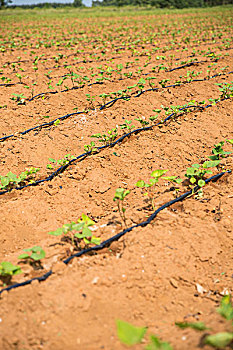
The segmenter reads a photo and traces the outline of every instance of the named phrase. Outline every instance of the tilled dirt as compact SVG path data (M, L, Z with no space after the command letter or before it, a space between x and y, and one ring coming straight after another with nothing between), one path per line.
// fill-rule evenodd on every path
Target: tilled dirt
M147 226L135 228L118 240L94 254L90 253L74 259L66 266L62 261L82 248L73 246L71 242L48 234L64 224L78 220L84 212L95 222L93 233L103 241L131 226L146 220L154 211L146 193L135 185L138 180L149 181L151 172L157 169L166 169L169 176L176 175L184 180L187 168L208 159L215 144L233 138L232 97L222 98L215 104L221 93L217 84L230 83L232 79L232 33L230 12L220 10L203 12L177 13L178 23L169 15L128 16L98 19L73 17L68 20L65 16L59 20L43 17L44 23L27 21L15 30L16 22L12 21L4 29L4 35L12 34L14 45L2 41L1 75L10 78L13 85L0 86L0 137L15 134L1 143L1 176L11 171L17 175L29 167L41 168L34 180L46 179L57 168L48 158L58 160L69 154L76 157L84 152L84 147L94 141L96 147L103 145L93 134L104 133L117 127L119 137L130 130L120 128L129 119L136 128L142 127L137 118L149 121L149 117L158 113L157 121L163 120L166 115L153 109L191 104L197 107L172 117L166 122L141 131L126 138L121 142L84 157L74 162L51 180L35 186L12 190L0 195L1 224L0 235L0 261L10 261L21 266L22 273L13 277L9 285L23 282L52 270L52 275L44 282L34 281L29 285L2 292L0 302L0 349L82 349L125 349L117 337L115 320L120 319L138 326L148 326L148 333L144 344L148 342L148 334L155 334L165 341L169 341L174 349L199 349L202 335L192 330L180 330L175 325L176 321L204 321L215 332L230 330L230 325L225 323L215 310L222 296L232 292L232 212L233 202L231 173L224 174L218 181L207 184L201 192L194 194L164 210ZM154 210L190 189L187 179L179 187L178 194L170 181L159 181L154 190ZM39 270L17 259L24 249L40 245L47 252ZM135 87L122 98L104 107L101 94L127 89L147 77L154 77L152 87L147 79L142 89ZM117 187L131 190L125 201L126 224L122 221L113 198ZM63 76L71 71L89 79L73 89L72 80L67 78L61 85L56 85ZM39 128L22 135L22 131L78 111L82 112L50 126ZM232 154L228 154L212 174L233 169ZM21 105L11 99L13 93L26 95ZM225 142L224 150L230 152L233 146ZM34 69L36 58L44 54L38 61L38 70ZM190 58L196 63L192 66L185 66ZM106 73L108 67L115 67L110 76ZM119 95L112 95L103 102L109 102ZM107 78L96 83L95 78L103 76ZM87 93L93 97L93 102L87 101ZM158 69L158 64L163 64L166 69ZM2 281L0 285L2 289L8 287ZM22 74L22 84L16 74ZM143 345L137 345L134 349L142 349ZM55 89L47 88L49 82ZM57 63L54 58L61 54Z

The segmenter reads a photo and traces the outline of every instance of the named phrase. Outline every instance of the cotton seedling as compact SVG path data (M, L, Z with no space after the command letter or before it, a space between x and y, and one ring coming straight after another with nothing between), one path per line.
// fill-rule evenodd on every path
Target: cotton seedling
M143 343L143 339L147 332L147 327L136 327L133 325L127 322L120 320L116 320L117 332L118 337L121 342L129 347L135 347L135 345ZM150 342L146 345L145 350L171 350L173 349L169 343L161 340L156 336L154 335L150 335Z
M124 206L124 201L125 197L131 192L128 190L126 190L122 188L117 188L115 192L115 194L113 200L117 202L117 207L121 218L125 226L126 227L127 227L126 220L125 211L126 213L126 208Z
M10 284L11 282L12 276L22 273L20 266L14 265L10 262L6 261L2 261L0 264L0 279L4 282L2 283Z
M140 123L142 127L145 127L150 124L149 123L145 118L146 117L138 117L140 118L136 118L134 119Z
M219 86L219 89L221 93L220 98L221 99L229 98L233 96L233 82L229 83L216 83L215 85Z
M231 345L233 340L233 323L231 325L231 331L229 331L229 325L226 325L228 331L211 334L204 334L201 341L202 345L207 344L213 348L218 349L224 349ZM233 309L231 301L231 294L224 296L221 300L220 306L217 311L225 320L229 321L233 321ZM176 322L175 325L182 329L190 328L195 330L201 332L212 329L207 327L203 322Z
M136 184L135 183L136 187L147 189L148 191L144 193L144 195L149 197L153 210L155 210L154 200L155 198L154 186L157 184L160 178L163 178L163 175L169 170L158 169L154 171L150 174L151 178L149 181L149 183L145 183L144 180L139 180ZM175 180L174 178L173 180Z
M95 144L92 140L89 145L84 145L84 150L86 153L90 153L89 152L93 154L94 153L98 151L98 150L95 146Z
M210 156L209 155L209 159L214 160L220 160L221 158L225 158L227 154L228 155L232 153L233 152L225 152L223 149L224 141L219 142L218 144L214 145L214 149L212 150L212 154L214 155Z
M81 218L76 221L78 222L72 222L68 224L65 224L60 228L54 231L50 231L49 234L55 236L63 236L71 240L73 246L78 247L81 243L82 241L85 245L89 245L92 244L96 245L100 243L100 238L95 237L92 233L92 232L89 227L93 226L95 223L94 221L90 219L87 215L83 214L82 214Z
M116 139L118 135L118 126L116 126L116 127L108 131L107 134L104 134L98 133L90 136L93 138L96 138L100 140L98 141L105 143L103 144L108 145Z
M185 176L189 179L190 183L190 187L193 189L197 184L200 188L201 187L205 186L205 182L204 178L205 174L212 174L212 171L208 170L210 168L215 167L220 164L220 160L214 160L212 161L206 161L202 164L193 164L191 167L187 168Z
M25 104L25 100L26 98L22 93L20 94L13 93L13 95L12 93L13 97L11 99L17 102L18 105L22 105Z
M45 258L45 251L39 246L33 246L35 247L24 249L22 250L25 252L18 256L18 259L22 260L29 263L29 264L35 268L42 268L41 261L41 259Z
M52 159L54 158L49 158L49 161L55 165L53 166L52 164L48 164L47 167L47 169L51 169L50 170L54 169L54 166L63 166L67 164L72 160L75 159L75 156L70 155L72 154L68 154L64 156L64 158L58 160Z
M135 126L130 124L132 124L132 121L126 120L125 121L122 125L121 123L120 128L122 129L126 129L129 133L134 127L135 129Z
M28 182L29 183L33 183L35 180L35 174L41 169L32 167L27 169L18 176L18 177L10 171L6 176L0 176L0 189L5 190L9 190L18 186L18 185L22 185Z

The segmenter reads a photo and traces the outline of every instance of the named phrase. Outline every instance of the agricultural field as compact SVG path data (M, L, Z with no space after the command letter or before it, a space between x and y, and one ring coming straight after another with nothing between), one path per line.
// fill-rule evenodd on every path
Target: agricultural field
M0 12L0 224L0 349L35 350L94 350L99 349L114 350L130 348L150 350L230 348L233 336L231 300L229 296L233 293L232 211L233 207L233 132L232 109L233 87L233 6L206 9L162 10L124 8L119 10L113 9L6 10Z

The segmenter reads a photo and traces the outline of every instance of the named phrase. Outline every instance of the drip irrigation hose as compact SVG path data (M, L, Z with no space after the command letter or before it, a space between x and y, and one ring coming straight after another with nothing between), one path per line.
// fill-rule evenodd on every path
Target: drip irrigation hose
M84 84L80 86L73 86L72 88L68 89L64 89L60 91L48 91L41 93L38 94L29 99L28 102L30 102L36 98L40 96L42 96L50 94L56 94L66 92L77 89L81 89L86 85ZM165 72L170 72L188 67L204 62L209 62L207 61L198 61L194 62L191 62L171 69ZM99 81L101 82L96 82L88 84L87 85L88 87L94 85L99 84L103 84L103 82ZM142 74L142 76L146 76L150 74L151 72L150 73L146 73ZM119 79L115 80L117 81L120 81L125 79L121 78ZM65 77L68 75L65 75L61 77ZM10 84L13 85L15 84ZM128 79L127 77L126 79ZM112 80L111 82L113 82Z
M63 172L66 169L74 162L78 160L83 160L88 156L94 153L91 152L93 151L89 151L83 153L71 160L66 164L61 166L46 178L44 179L38 180L32 183L27 184L22 186L13 188L17 190L21 190L28 187L35 186L36 186L44 182L50 181L59 174ZM98 152L99 151L103 149L113 147L117 144L121 142L126 138L131 136L132 134L136 134L142 131L145 131L150 130L154 127L164 123L166 122L173 117L175 113L173 112L164 119L163 122L159 122L153 125L145 127L135 129L123 135L112 143L98 147L96 147ZM181 111L191 108L198 108L204 110L202 109L208 108L212 106L212 104L207 105L203 107L204 106L195 105L178 108ZM11 192L12 189L8 190L6 190L0 191L0 195L2 195L6 193ZM74 114L78 114L83 112L75 112L77 113L72 113ZM69 115L65 116L68 117Z
M79 111L81 112L76 112L65 115L66 116L59 117L49 122L38 125L34 127L28 129L22 132L20 132L8 135L0 138L0 142L2 142L6 140L15 136L15 134L24 135L31 131L43 128L44 127L48 127L52 125L58 120L64 120L71 116L81 114L86 112L84 111ZM101 106L99 109L100 110L104 109L107 106L112 105L118 100L127 100L133 97L138 97L142 94L146 92L153 91L157 91L161 88L150 88L152 89L143 90L139 92L139 93L135 95L119 97L112 100ZM180 86L184 84L189 84L193 82L201 81L205 81L208 79L193 79L193 80L189 82L185 82L177 84L174 84L163 87L163 88L167 88ZM210 77L208 80L214 78L220 74L214 74L216 75ZM232 74L233 72L233 71L232 71L225 73L228 74ZM55 93L57 92L53 92L51 93ZM94 107L93 109L90 110L94 110Z
M0 195L11 192L13 189L16 190L21 190L28 187L35 186L36 186L42 183L50 181L55 177L61 173L62 173L73 163L78 160L82 161L83 160L88 156L93 154L92 151L88 151L83 153L71 160L66 164L61 166L46 178L44 179L38 180L32 183L27 184L22 186L13 188L9 190L6 190L0 191ZM103 149L113 147L117 144L121 142L126 138L131 136L132 134L136 134L142 131L152 130L151 129L156 126L162 125L174 116L174 112L169 115L161 122L161 121L153 125L145 127L135 129L123 135L112 143L98 147L96 147L98 152L99 151ZM210 104L206 106L195 105L182 107L178 109L181 111L191 108L197 108L202 109L202 110L210 107L214 105ZM79 114L83 112L75 112L77 113L72 113L75 114ZM230 98L225 98L221 101L229 99ZM220 101L215 102L219 104ZM64 117L68 117L70 115L68 115ZM142 92L139 93L142 94Z
M36 98L40 96L42 96L50 94L56 94L65 92L77 89L81 89L86 85L84 84L80 86L73 86L72 88L68 89L64 89L60 91L48 91L40 93L34 96L27 101L30 102ZM176 67L166 71L166 73L185 68L185 67L189 67L200 63L205 63L209 61L197 61L195 62L190 62L186 64ZM100 82L96 82L88 84L85 86L90 86L98 84L103 84L103 82L101 80ZM152 73L150 72L149 73L145 73L141 75L143 76L146 76ZM125 79L121 78L116 80L117 81L125 80L129 78L128 77ZM65 75L61 77L65 77L68 75ZM208 80L211 79L212 78L211 76ZM203 80L207 80L207 79L204 78ZM217 73L214 77L217 75L218 75ZM108 80L107 78L106 80ZM113 82L112 80L111 82Z
M95 252L109 246L113 242L119 240L121 237L130 232L134 229L138 227L144 227L151 223L161 211L180 201L182 201L200 188L197 184L193 190L188 191L182 195L166 203L161 206L150 215L146 220L127 228L115 235L104 241L98 245L84 249L71 256L64 260L63 259L63 263L67 265L73 259L81 256L91 252ZM23 282L14 284L0 290L0 295L5 291L9 291L23 286L31 284L32 282L36 280L40 282L45 280L52 275L53 271L50 270L42 276L27 280ZM206 184L210 182L216 181L220 178L227 173L231 173L231 169L226 171L222 172L211 177L205 180Z

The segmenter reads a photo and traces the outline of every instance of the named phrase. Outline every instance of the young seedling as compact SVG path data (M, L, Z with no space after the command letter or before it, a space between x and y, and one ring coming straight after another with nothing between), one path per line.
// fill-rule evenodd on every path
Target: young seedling
M129 323L121 320L116 320L117 332L118 337L121 342L129 347L137 345L142 343L143 339L147 332L147 327L136 327ZM172 348L170 344L161 340L156 336L152 335L150 335L150 342L146 345L145 350L172 350Z
M37 168L33 168L33 167L27 169L18 176L18 177L10 171L6 176L0 176L0 189L7 190L5 189L9 190L13 188L17 187L17 185L22 185L26 183L26 182L33 183L35 180L35 174L41 169Z
M166 83L171 79L164 79L160 81L159 80L159 84L162 85L160 86L164 88L166 85Z
M34 247L26 249L23 249L25 253L23 253L17 257L19 258L17 259L23 260L26 262L27 262L35 269L39 269L43 268L41 264L41 258L42 260L45 256L46 255L44 250L39 246L34 246Z
M150 116L149 119L152 123L153 122L159 117L159 115L160 112L161 114L161 109L153 109L153 113L154 112L158 113L158 114L154 115L155 116Z
M91 137L99 139L99 141L105 143L103 144L108 145L116 139L118 135L118 125L117 127L112 129L107 132L107 134L103 134L99 133L92 135L91 136Z
M191 167L187 168L185 176L188 178L191 184L190 187L193 190L195 186L196 185L198 185L200 187L201 187L205 186L205 182L204 178L205 174L212 174L212 171L208 170L209 168L216 167L220 162L220 160L215 160L211 161L207 161L200 165L201 164L193 164Z
M75 159L75 156L70 155L72 154L68 154L64 156L64 158L58 160L52 159L54 158L49 158L49 161L55 165L58 166L63 166L67 164L73 159ZM55 167L51 164L48 164L47 167L47 169L53 170L54 168Z
M229 325L228 327L227 325L228 331L212 334L207 334L203 335L202 340L202 344L207 344L213 348L221 349L226 348L232 344L233 338L233 329L232 327L231 325L232 331L229 331ZM220 306L217 310L218 313L224 318L228 321L232 321L233 319L233 308L231 302L231 295L227 295L223 297L221 301ZM175 325L182 329L190 328L202 332L208 330L212 330L209 328L207 328L203 322L176 322Z
M129 132L136 126L130 124L132 124L132 121L126 120L124 121L126 122L120 125L121 129L127 129L128 133Z
M124 206L124 201L125 197L131 192L128 190L126 190L122 188L118 188L117 190L116 188L115 194L113 200L117 202L117 205L120 216L124 223L125 227L127 227L125 214L126 208Z
M0 279L4 282L2 283L10 284L12 276L19 274L22 272L20 266L13 265L11 262L4 261L0 263Z
M11 99L17 102L18 105L22 105L26 103L25 102L26 97L21 93L22 94L16 94L14 93L12 94L13 96Z
M90 94L86 94L86 98L89 103L89 105L91 109L95 109L94 103L95 99L95 96L91 96Z
M181 178L177 178L177 176L164 176L166 177L162 177L162 179L166 180L172 183L172 184L174 188L174 193L173 193L176 198L180 190L178 186L179 185L181 184L183 180Z
M149 197L153 210L155 210L154 201L155 197L154 188L152 188L159 180L168 170L158 169L154 171L153 171L150 176L152 177L149 181L149 183L145 183L143 180L139 180L135 185L140 188L148 189L148 192L145 192L144 195Z
M233 96L233 82L229 83L218 83L215 85L219 86L219 89L221 93L220 98L221 99L229 98Z
M212 151L213 156L209 156L209 159L214 160L220 160L221 158L225 158L227 154L228 155L232 153L233 152L225 152L222 147L223 147L224 143L224 141L219 142L218 144L214 145L214 149Z
M148 124L149 126L149 122L145 120L145 117L138 117L140 118L136 118L134 119L140 123L142 127L146 127Z
M82 242L83 242L85 246L92 244L96 245L100 243L100 238L98 238L92 235L92 232L89 227L94 225L96 223L90 219L87 215L83 214L82 214L81 218L77 220L77 223L73 222L66 224L54 231L49 232L50 235L59 236L63 235L66 238L70 239L74 247L79 247Z
M95 144L92 140L91 143L88 145L84 145L84 150L86 153L90 153L89 152L93 154L94 153L98 151L98 150L95 146Z

